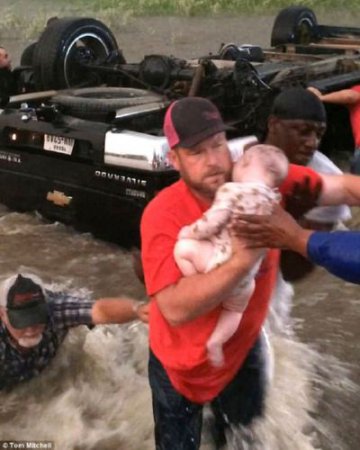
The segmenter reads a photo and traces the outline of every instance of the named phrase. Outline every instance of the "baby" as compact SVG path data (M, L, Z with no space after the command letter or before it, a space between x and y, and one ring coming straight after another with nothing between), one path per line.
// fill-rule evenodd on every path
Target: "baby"
M226 183L218 189L212 206L194 223L181 229L175 246L174 253L175 260L183 275L188 276L197 273L203 273L208 272L228 260L232 254L230 234L229 230L232 222L236 221L237 214L271 214L274 206L281 198L277 188L286 177L288 169L288 161L284 153L278 148L273 146L259 144L250 147L238 161L234 164L232 176L233 181ZM207 343L207 351L209 359L213 365L218 367L223 365L223 345L237 330L244 311L255 288L255 283L254 279L266 250L263 252L247 276L241 279L238 285L227 299L222 304L222 310L217 324Z

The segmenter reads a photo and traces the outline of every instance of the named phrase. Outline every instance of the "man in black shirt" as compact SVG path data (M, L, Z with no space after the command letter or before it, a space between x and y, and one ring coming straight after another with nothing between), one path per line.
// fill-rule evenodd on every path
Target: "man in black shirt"
M0 107L4 106L8 101L9 96L16 94L16 84L15 79L11 70L11 59L9 54L4 47L0 47Z

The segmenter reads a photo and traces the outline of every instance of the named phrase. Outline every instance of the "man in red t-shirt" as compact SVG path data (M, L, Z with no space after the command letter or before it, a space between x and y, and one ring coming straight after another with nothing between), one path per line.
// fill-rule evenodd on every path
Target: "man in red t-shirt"
M169 159L180 175L180 180L162 191L146 207L141 221L142 260L147 291L151 298L150 313L150 347L149 376L153 397L156 448L164 450L197 450L200 446L203 404L209 402L215 416L214 435L218 447L225 443L225 430L231 425L249 425L254 418L262 414L265 385L264 358L261 343L261 329L266 317L270 298L278 270L279 250L269 250L256 277L256 288L237 331L224 346L224 366L212 367L207 358L205 345L217 322L223 300L252 266L258 255L240 246L237 237L232 238L232 257L223 264L207 273L183 277L174 260L173 251L180 229L198 219L211 204L217 189L230 178L232 163L225 135L226 127L216 107L207 99L191 97L176 101L169 107L165 117L164 131L169 143ZM297 185L306 184L308 193L315 204L322 184L321 197L328 205L346 201L360 205L360 177L347 176L320 176L309 168L291 165L288 177L280 188L285 199Z
M355 174L360 174L360 85L355 85L348 89L344 89L326 94L322 94L319 90L313 87L307 88L316 95L317 95L319 99L325 103L329 103L347 106L349 112L351 125L355 147L353 157L351 161L350 171Z

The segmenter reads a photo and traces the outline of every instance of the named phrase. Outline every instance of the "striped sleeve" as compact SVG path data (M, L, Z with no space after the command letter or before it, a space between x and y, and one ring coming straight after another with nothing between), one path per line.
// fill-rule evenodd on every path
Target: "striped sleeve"
M91 313L94 302L94 300L89 297L78 297L66 294L67 293L53 293L48 295L49 299L50 313L55 326L60 329L65 329L80 325L88 325L92 324L92 313Z

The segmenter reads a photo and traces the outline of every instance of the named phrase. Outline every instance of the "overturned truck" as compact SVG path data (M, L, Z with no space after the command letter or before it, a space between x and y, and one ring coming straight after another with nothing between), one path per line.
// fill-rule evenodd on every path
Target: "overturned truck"
M294 6L282 10L275 19L271 37L271 47L266 49L250 45L225 44L216 52L190 60L165 55L151 54L138 63L128 64L111 31L100 21L89 18L57 18L48 23L38 40L23 50L20 67L14 70L19 93L4 101L0 115L0 202L17 211L37 211L48 219L60 221L125 246L139 245L139 221L144 208L157 192L175 180L178 176L166 161L167 144L162 132L163 117L168 106L174 99L195 95L209 98L218 106L225 120L234 130L228 135L232 152L240 151L244 141L251 135L261 136L265 131L267 118L273 99L281 90L293 86L314 86L326 93L360 83L360 29L319 25L313 11L304 7ZM328 129L321 148L327 154L341 150L352 150L353 146L347 111L339 107L328 107Z

